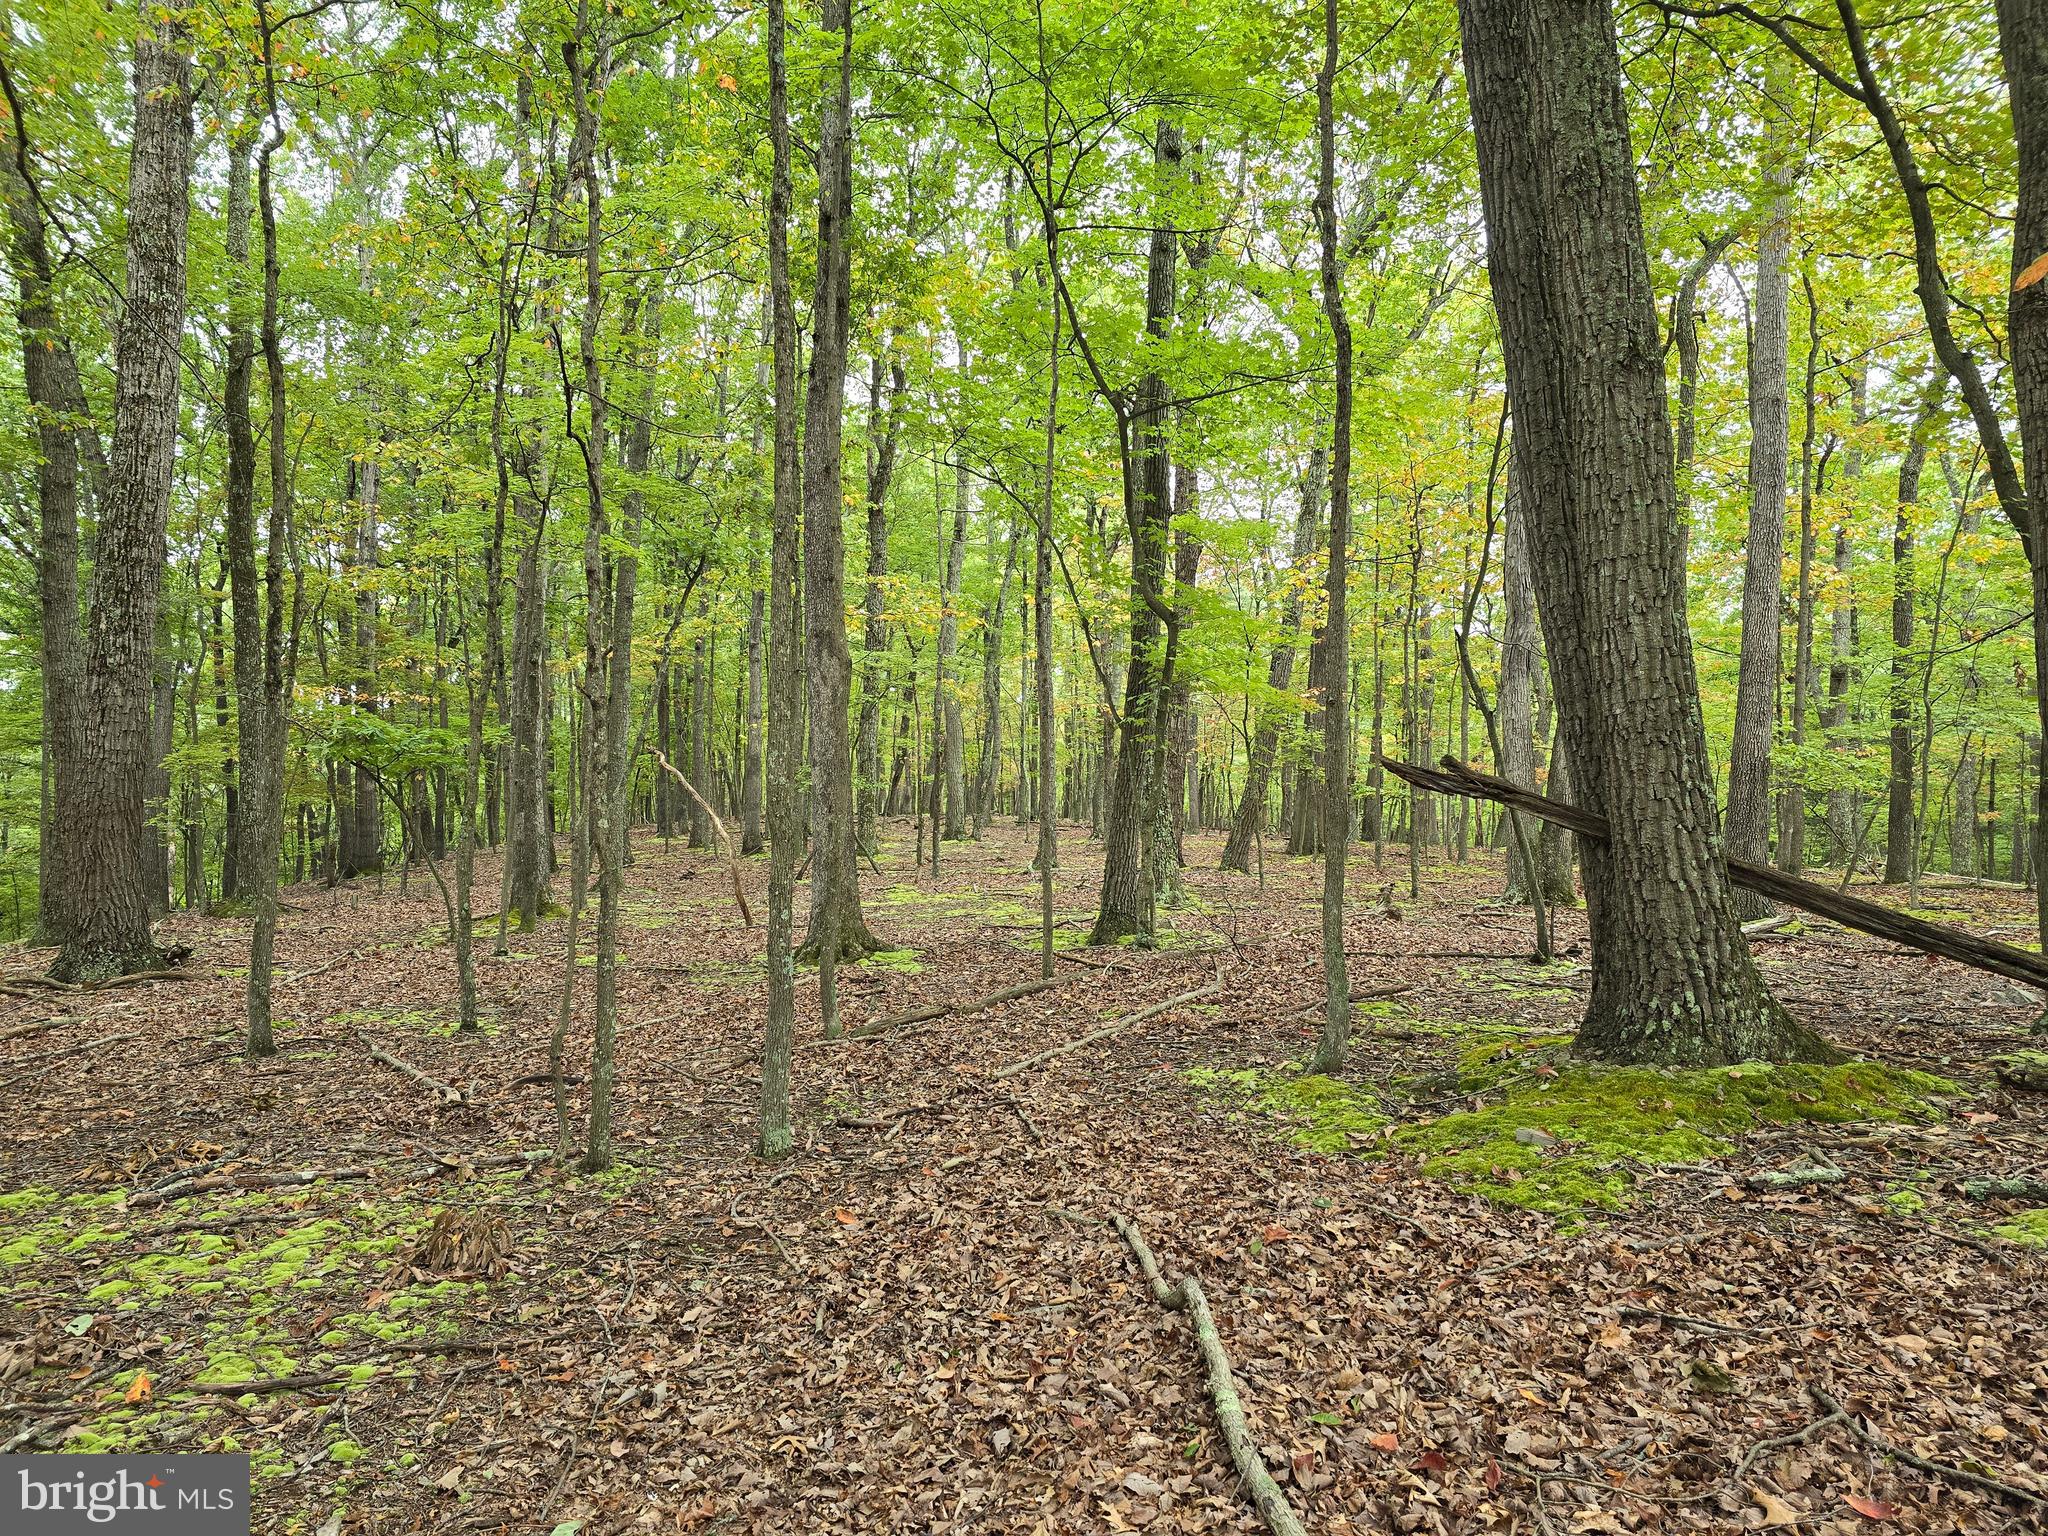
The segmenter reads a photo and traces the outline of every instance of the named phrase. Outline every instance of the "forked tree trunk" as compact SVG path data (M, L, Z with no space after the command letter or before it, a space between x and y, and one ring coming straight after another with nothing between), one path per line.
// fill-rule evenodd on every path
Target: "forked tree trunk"
M1594 979L1577 1046L1588 1055L1631 1062L1720 1063L1757 1059L1830 1059L1833 1053L1770 998L1747 950L1723 860L1685 612L1685 584L1664 384L1611 9L1605 0L1461 0L1464 55L1515 433L1516 470L1528 505L1540 611L1579 803L1609 818L1612 842L1584 847Z

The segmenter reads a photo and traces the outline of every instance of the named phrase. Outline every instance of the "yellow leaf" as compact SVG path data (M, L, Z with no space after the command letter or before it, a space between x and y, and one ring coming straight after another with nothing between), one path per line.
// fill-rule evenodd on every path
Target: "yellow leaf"
M731 75L726 73L720 73L715 80L718 87L727 91L736 93L739 89L737 80Z
M2029 264L2012 283L2012 291L2018 292L2048 277L2048 253L2044 253Z
M132 1404L148 1401L152 1394L152 1384L147 1371L139 1371L131 1385L124 1395L124 1402Z

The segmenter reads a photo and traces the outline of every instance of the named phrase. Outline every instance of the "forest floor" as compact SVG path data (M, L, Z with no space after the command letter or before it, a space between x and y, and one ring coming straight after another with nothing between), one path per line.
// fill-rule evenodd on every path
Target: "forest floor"
M164 929L195 948L181 979L63 996L14 983L0 1001L0 1082L11 1102L0 1159L0 1448L245 1450L254 1457L261 1532L1051 1532L1260 1530L1224 1450L1186 1316L1155 1304L1108 1217L1132 1217L1170 1275L1200 1275L1265 1456L1311 1532L1736 1530L1993 1532L2038 1526L2048 1487L2048 1212L1966 1194L1969 1178L2048 1174L2048 1096L2001 1083L1992 1059L2025 1048L2038 1003L2001 981L1814 923L1756 941L1778 995L1838 1044L1947 1082L1860 1066L1819 1074L1587 1075L1555 1045L1583 1006L1582 954L1540 973L1525 964L1527 914L1497 904L1498 858L1428 866L1413 900L1400 850L1354 860L1353 985L1370 991L1346 1082L1294 1078L1320 990L1316 863L1269 855L1263 881L1215 871L1216 840L1190 837L1189 897L1163 948L1063 952L1056 989L839 1043L816 1040L816 984L800 988L796 1155L776 1166L753 1157L761 931L743 926L718 862L641 833L627 881L616 1169L591 1177L527 1158L554 1141L546 1061L565 943L560 920L478 959L488 1014L478 1035L454 1033L452 961L432 880L291 889L279 947L280 1056L252 1063L237 1055L246 921L174 918ZM938 880L912 866L908 826L890 826L867 915L898 950L843 973L847 1023L983 995L1037 974L1029 835L1005 824L979 844L945 845ZM1946 919L2023 941L2030 898L1994 887L1929 890ZM1066 828L1058 881L1063 945L1084 934L1099 850ZM1158 1001L1214 988L1077 1050L997 1073ZM372 1045L458 1092L459 1102L369 1055ZM1583 946L1583 915L1562 913L1562 944ZM586 985L570 1057L585 1059Z

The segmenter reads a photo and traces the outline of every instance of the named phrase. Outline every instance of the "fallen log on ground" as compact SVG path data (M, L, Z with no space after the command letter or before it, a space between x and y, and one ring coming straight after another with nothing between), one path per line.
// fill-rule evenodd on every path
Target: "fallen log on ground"
M995 991L970 1001L958 1004L940 1003L927 1004L897 1013L883 1016L845 1032L843 1039L850 1040L871 1037L908 1025L948 1016L973 1016L1005 1002L1032 995L1063 984L1069 978L1038 978ZM826 1043L822 1041L810 1041L805 1044Z
M1114 1213L1111 1221L1134 1255L1154 1299L1166 1310L1187 1311L1194 1329L1218 1423L1246 1493L1275 1536L1306 1536L1305 1530L1266 1465L1248 1426L1229 1360L1197 1276L1188 1272L1177 1285L1168 1283L1140 1232L1128 1218Z
M353 1032L359 1042L364 1045L372 1059L390 1067L414 1082L434 1093L439 1101L448 1105L460 1105L470 1102L462 1090L428 1074L405 1060L385 1050L360 1029Z
M991 1081L1004 1079L1059 1056L1070 1053L1094 1042L1116 1034L1136 1023L1176 1007L1214 994L1222 988L1220 980L1158 1002L1082 1036L1039 1052L1003 1067L991 1074Z
M1923 920L1762 865L1731 858L1724 861L1733 884L1856 930L2018 981L2048 993L2048 959L1971 933ZM1575 806L1564 804L1446 757L1439 770L1380 757L1379 765L1412 785L1438 793L1492 801L1555 823L1584 836L1605 841L1609 834L1607 818Z

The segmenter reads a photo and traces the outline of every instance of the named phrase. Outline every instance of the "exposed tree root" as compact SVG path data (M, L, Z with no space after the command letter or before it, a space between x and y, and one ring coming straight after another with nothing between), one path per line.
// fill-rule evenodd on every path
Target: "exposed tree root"
M1002 1080L1059 1056L1068 1054L1096 1041L1112 1036L1141 1021L1176 1007L1214 994L1222 989L1220 980L1169 998L1123 1017L1104 1027L1072 1040L1037 1053L998 1069L989 1076L991 1081Z
M1228 1358L1198 1278L1189 1272L1176 1285L1167 1282L1136 1224L1120 1214L1112 1214L1112 1223L1133 1253L1155 1300L1167 1310L1187 1311L1194 1329L1198 1348L1207 1371L1208 1385L1218 1423L1246 1492L1274 1536L1307 1536L1271 1473L1252 1438Z

